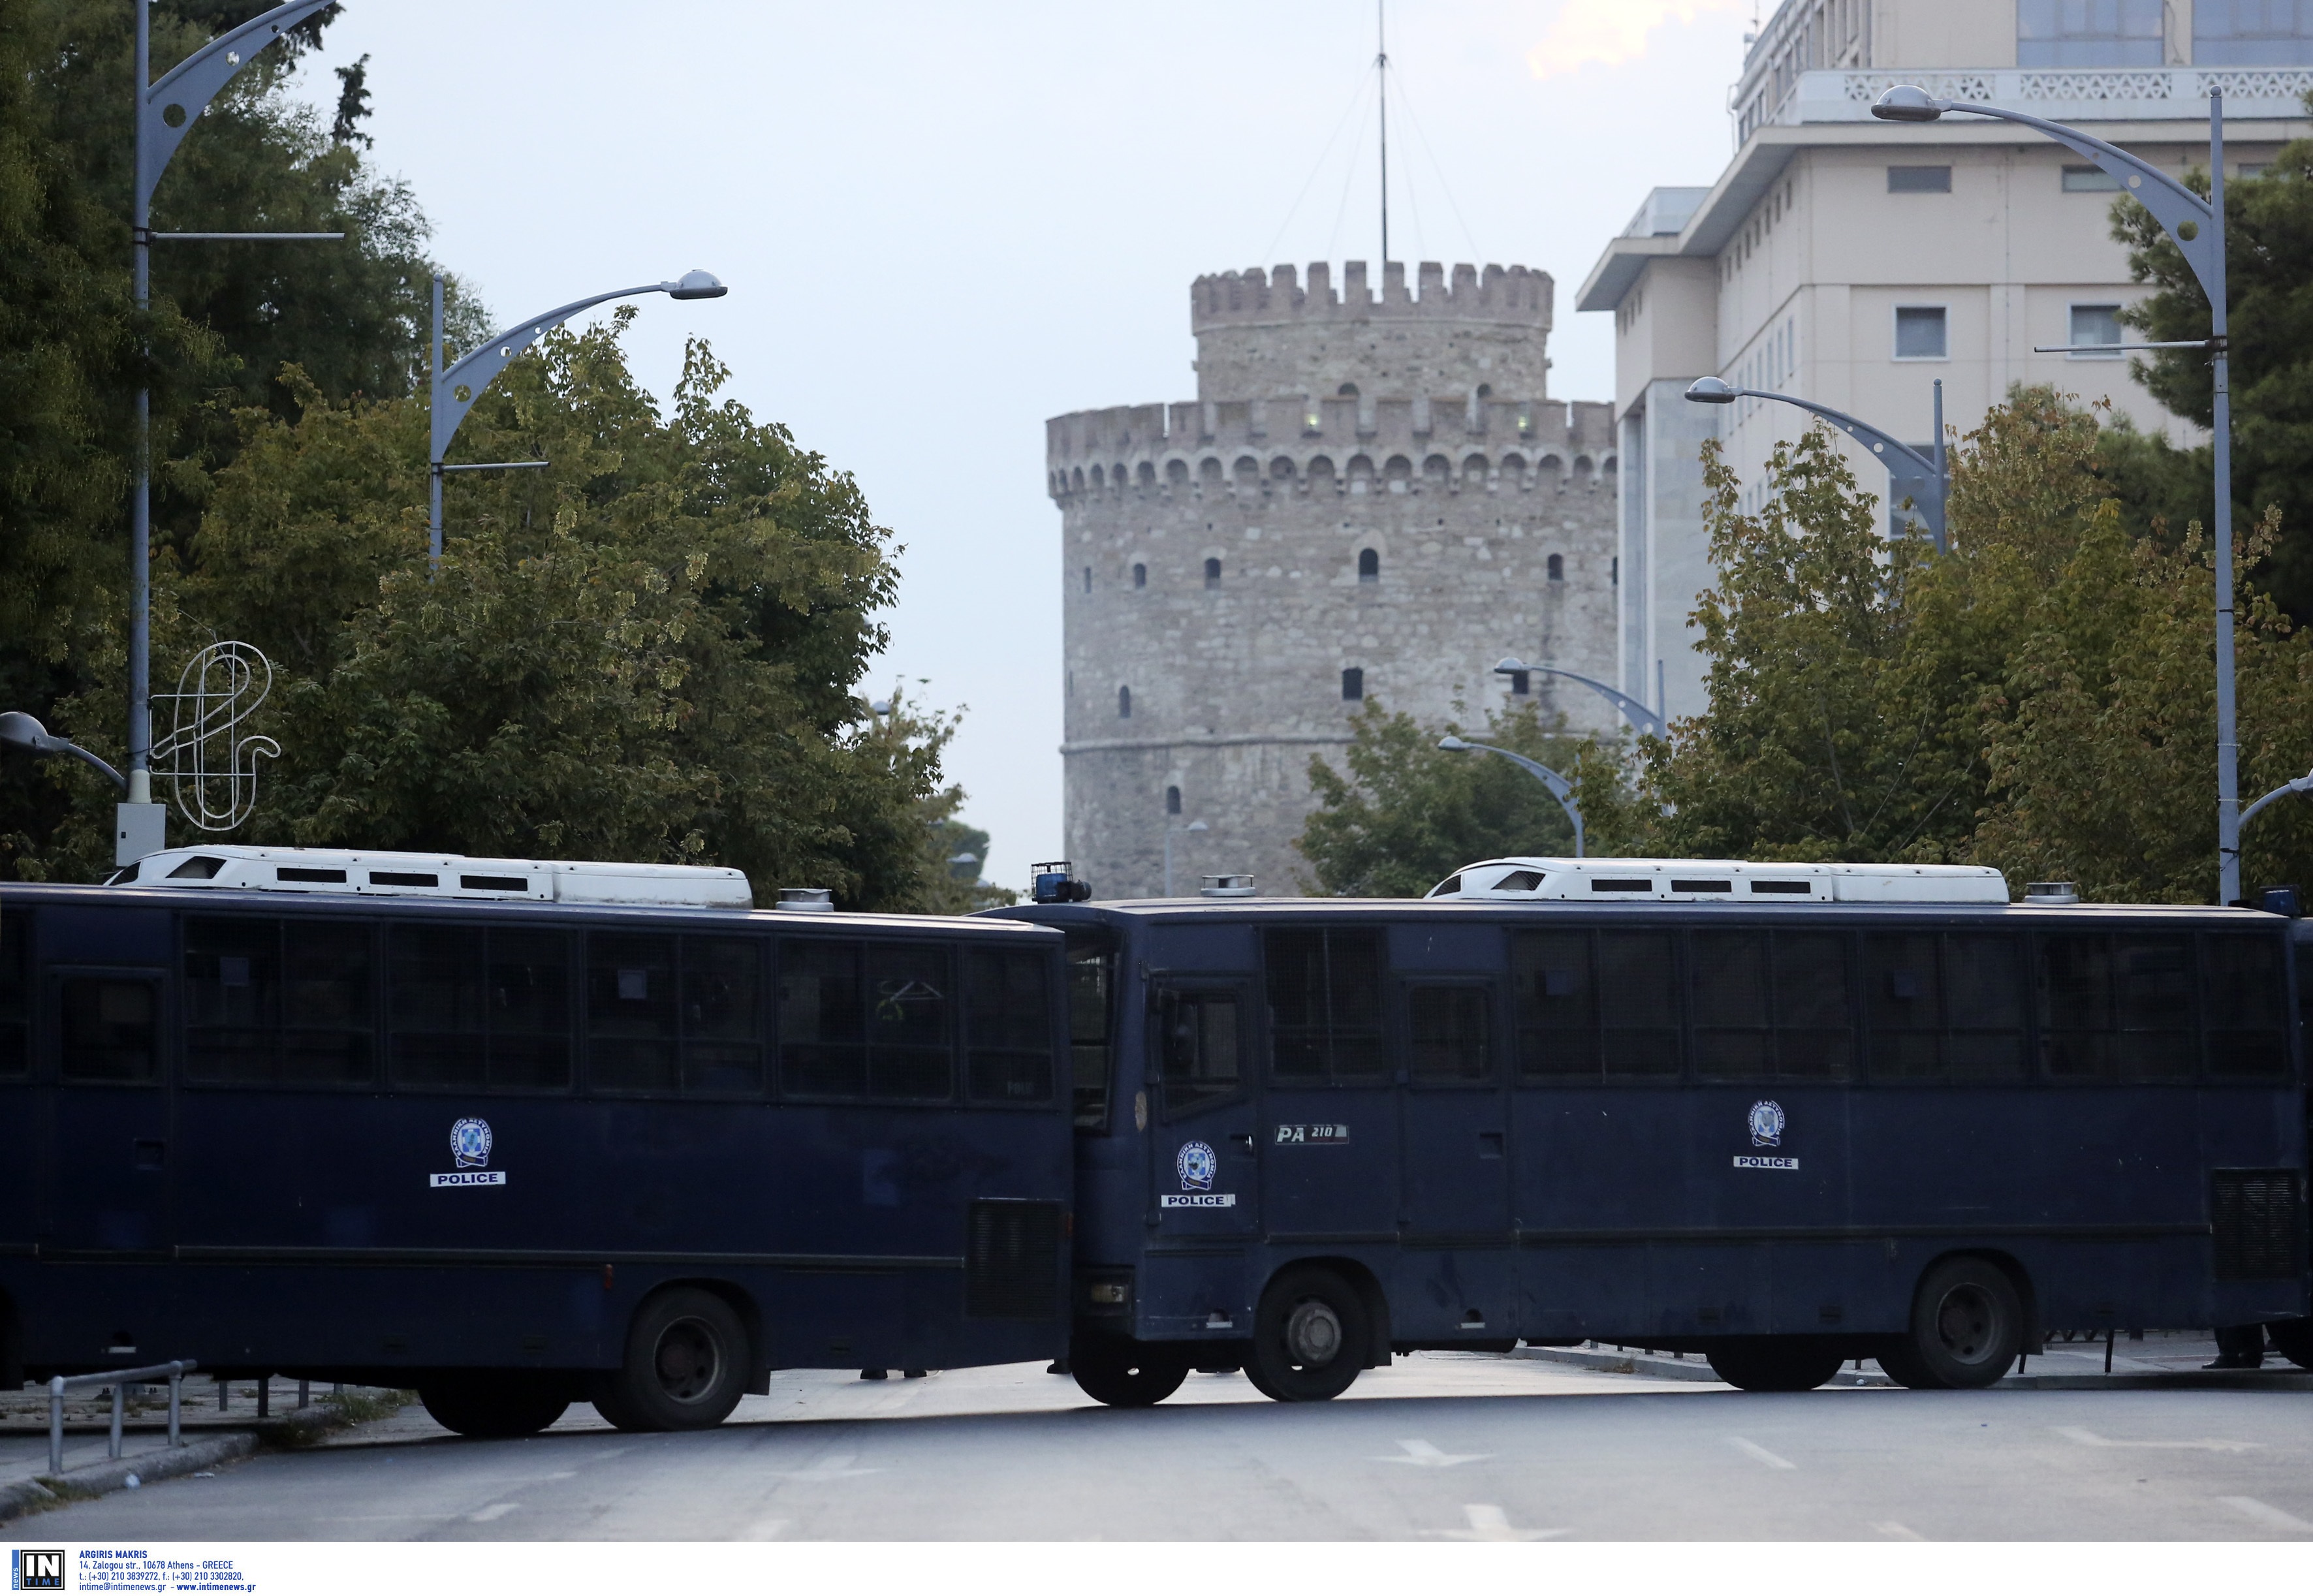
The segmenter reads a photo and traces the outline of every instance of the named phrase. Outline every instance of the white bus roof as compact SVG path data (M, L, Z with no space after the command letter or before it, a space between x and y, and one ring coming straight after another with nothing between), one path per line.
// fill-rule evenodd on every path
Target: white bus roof
M644 864L483 858L425 853L217 845L168 849L150 855L112 877L110 884L355 896L748 909L753 906L752 888L743 872L730 868Z
M2009 903L2005 877L1989 866L1767 863L1726 860L1504 857L1466 865L1431 890L1427 898L1465 900L1520 901L1573 899L1584 901L1977 903Z

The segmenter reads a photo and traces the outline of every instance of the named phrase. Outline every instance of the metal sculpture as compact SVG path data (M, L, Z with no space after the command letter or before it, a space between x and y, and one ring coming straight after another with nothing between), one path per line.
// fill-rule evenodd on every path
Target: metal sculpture
M224 832L240 826L254 810L258 757L278 758L280 748L270 737L242 734L242 730L270 692L271 665L260 651L245 642L220 641L200 649L184 667L176 693L154 697L173 706L171 731L152 750L155 767L171 783L178 809L187 820L202 831Z

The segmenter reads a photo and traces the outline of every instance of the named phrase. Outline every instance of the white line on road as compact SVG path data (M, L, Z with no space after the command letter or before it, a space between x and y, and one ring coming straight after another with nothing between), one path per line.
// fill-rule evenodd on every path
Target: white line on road
M2217 1499L2249 1520L2269 1529L2302 1533L2313 1533L2313 1524L2255 1498L2244 1496L2223 1496Z
M2100 1448L2118 1448L2206 1451L2219 1452L2237 1452L2262 1449L2264 1443L2217 1439L2185 1440L2120 1440L2103 1437L2087 1429L2075 1426L2056 1426L2056 1433L2081 1445Z
M1496 1504L1465 1504L1463 1510L1469 1527L1465 1530L1440 1532L1440 1538L1456 1540L1486 1542L1526 1542L1554 1538L1570 1533L1564 1530L1519 1530L1510 1525L1503 1508Z
M1875 1532L1887 1539L1913 1541L1924 1541L1927 1538L1901 1522L1891 1521L1875 1521L1871 1527Z
M493 1522L522 1506L517 1503L498 1503L469 1515L469 1521L479 1523Z
M1737 1436L1727 1437L1729 1444L1748 1456L1772 1469L1788 1470L1796 1469L1798 1466L1790 1461L1746 1439Z
M832 1454L822 1459L808 1469L771 1471L778 1478L805 1481L821 1481L848 1478L884 1471L878 1468L856 1469L849 1466L855 1461L856 1454Z
M1427 1440L1408 1439L1398 1441L1404 1455L1376 1458L1370 1460L1430 1468L1445 1468L1491 1458L1494 1454L1446 1454Z

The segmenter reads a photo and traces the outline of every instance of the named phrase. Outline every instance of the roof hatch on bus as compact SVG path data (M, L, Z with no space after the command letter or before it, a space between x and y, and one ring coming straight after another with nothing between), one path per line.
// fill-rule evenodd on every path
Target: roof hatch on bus
M1466 865L1430 890L1429 899L1489 901L1578 900L1590 902L1643 901L1764 903L1840 902L2006 904L2010 899L2003 875L1989 866L1768 863L1725 860L1585 859L1507 857Z
M380 851L208 845L157 851L114 875L108 884L346 895L746 909L752 908L752 891L744 873L729 868L611 862L545 861Z

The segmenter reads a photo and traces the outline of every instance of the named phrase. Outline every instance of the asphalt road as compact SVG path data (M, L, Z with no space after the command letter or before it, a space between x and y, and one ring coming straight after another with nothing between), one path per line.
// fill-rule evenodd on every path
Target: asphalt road
M714 1433L621 1435L580 1407L550 1433L521 1442L473 1442L448 1436L415 1408L303 1452L266 1454L210 1478L168 1482L40 1515L40 1533L66 1541L703 1539L2273 1539L2313 1541L2313 1393L2273 1391L2020 1391L1939 1393L1860 1390L1774 1396L1482 1357L1422 1354L1365 1378L1332 1404L1276 1406L1237 1376L1192 1376L1180 1395L1153 1410L1104 1410L1035 1364L879 1383L824 1372L788 1373Z

